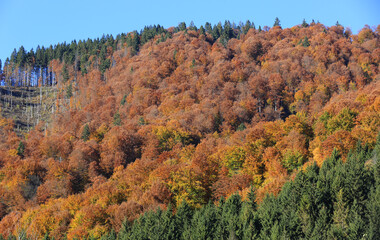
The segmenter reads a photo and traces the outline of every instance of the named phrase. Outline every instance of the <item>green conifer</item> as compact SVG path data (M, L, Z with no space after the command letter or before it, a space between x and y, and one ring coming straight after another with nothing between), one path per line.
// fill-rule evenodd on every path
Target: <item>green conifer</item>
M276 17L273 27L280 26L281 26L280 21L278 17Z
M83 129L81 139L86 142L87 141L89 140L90 134L90 129L88 124L86 124Z

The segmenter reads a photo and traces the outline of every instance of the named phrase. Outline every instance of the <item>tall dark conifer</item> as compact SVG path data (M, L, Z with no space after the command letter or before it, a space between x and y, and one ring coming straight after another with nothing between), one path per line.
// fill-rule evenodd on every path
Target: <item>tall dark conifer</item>
M280 21L278 17L276 17L273 27L280 26L281 26Z

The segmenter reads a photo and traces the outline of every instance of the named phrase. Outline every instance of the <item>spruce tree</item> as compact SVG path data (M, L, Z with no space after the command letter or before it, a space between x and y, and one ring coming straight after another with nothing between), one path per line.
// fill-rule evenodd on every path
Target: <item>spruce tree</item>
M24 66L26 62L26 54L25 50L23 46L22 45L19 49L18 54L17 52L17 57L16 61L18 65L18 66L23 67L24 67Z
M120 126L121 124L121 120L119 112L116 112L114 115L113 120L113 124L116 126Z
M335 238L333 239L340 238L346 238L347 236L347 231L348 227L347 223L348 213L349 209L348 209L344 200L343 190L341 189L338 193L336 197L336 201L334 204L333 224L331 228L329 233L330 237Z
M122 99L120 103L123 107L124 106L126 102L127 95L125 94Z
M23 142L21 141L20 140L17 150L17 155L22 156L20 157L24 157L25 146Z
M179 23L178 27L179 31L185 31L186 29L186 23L184 22L180 22L182 23Z
M280 21L278 17L276 17L273 27L280 26L281 26Z
M244 34L247 34L249 30L251 27L251 22L248 20L247 20L245 25L243 26L243 30L242 28Z
M72 83L71 83L67 86L66 91L66 98L69 99L73 96L73 94Z
M69 74L66 64L64 64L62 70L61 74L64 82L67 82L69 79Z
M305 28L309 26L306 21L307 20L303 19L302 26L303 27Z
M186 229L190 229L191 227L191 223L193 216L194 212L192 208L189 206L185 200L184 199L178 208L176 214L175 213L174 223L175 235L174 233L175 238L173 239L183 239L183 235Z
M310 45L308 38L305 36L304 41L303 39L302 46L305 47L309 47Z
M205 30L202 24L199 30L200 34L201 35L205 35Z
M129 239L129 234L131 230L131 226L128 220L126 218L122 223L121 227L118 234L117 238L121 240L125 240Z
M88 124L86 124L83 129L81 139L86 142L87 141L89 140L90 134L90 129Z
M12 53L10 58L10 62L16 64L17 60L17 52L15 48L14 49Z
M207 22L205 24L205 29L207 33L211 34L212 32L212 27L211 23Z

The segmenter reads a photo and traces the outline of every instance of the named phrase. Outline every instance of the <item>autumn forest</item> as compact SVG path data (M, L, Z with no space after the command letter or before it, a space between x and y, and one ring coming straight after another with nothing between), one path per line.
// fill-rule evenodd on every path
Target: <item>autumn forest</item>
M306 21L290 28L283 28L277 18L273 27L260 27L249 21L237 25L228 21L214 25L207 23L199 27L185 23L166 29L160 25L148 26L141 30L115 36L105 34L100 38L60 43L50 47L38 46L35 50L15 49L0 67L0 239L378 239L380 231L380 28L366 26L356 35L338 23L332 26Z

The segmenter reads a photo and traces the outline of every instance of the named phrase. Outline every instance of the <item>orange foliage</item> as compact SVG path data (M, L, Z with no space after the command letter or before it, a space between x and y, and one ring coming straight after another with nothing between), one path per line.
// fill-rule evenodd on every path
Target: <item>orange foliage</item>
M259 203L267 193L277 194L285 182L298 171L314 160L320 165L335 147L345 157L359 140L372 148L380 128L380 119L379 42L379 32L366 27L356 36L337 26L327 28L319 23L306 28L294 27L290 29L272 28L262 32L252 29L238 39L232 39L225 45L195 31L173 33L172 38L156 44L157 38L142 46L138 54L134 56L121 46L112 54L111 46L107 46L108 57L116 62L104 75L95 66L96 56L89 56L93 64L83 76L70 67L69 76L79 75L71 101L64 101L65 83L59 79L56 111L45 133L37 127L22 138L13 132L13 121L0 117L0 232L7 236L23 227L33 238L42 238L47 231L58 240L67 232L68 239L91 236L98 237L112 228L118 230L124 219L132 221L145 211L158 207L165 208L169 201L178 204L184 200L197 207L209 201L238 192L245 194L250 185L255 185ZM50 64L58 77L64 63L54 59ZM88 124L90 131L89 140L82 139L83 129ZM26 145L22 154L19 147L20 141ZM302 44L307 36L310 46Z

